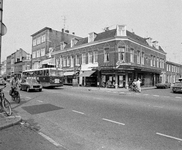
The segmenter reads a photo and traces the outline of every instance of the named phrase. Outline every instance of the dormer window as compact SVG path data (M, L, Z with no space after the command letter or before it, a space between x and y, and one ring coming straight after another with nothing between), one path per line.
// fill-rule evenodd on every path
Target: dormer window
M152 46L152 38L150 37L149 36L146 40L149 46Z
M71 41L71 47L73 47L78 41L78 39L74 38L72 38Z
M116 35L117 36L126 36L126 25L117 25L117 26L116 30L117 28Z
M65 42L61 42L60 45L60 50L64 50L65 47L67 43Z
M97 34L94 32L90 33L88 35L88 43L93 42L94 42L95 37L96 39Z
M152 42L154 47L157 49L159 49L158 41L154 41Z

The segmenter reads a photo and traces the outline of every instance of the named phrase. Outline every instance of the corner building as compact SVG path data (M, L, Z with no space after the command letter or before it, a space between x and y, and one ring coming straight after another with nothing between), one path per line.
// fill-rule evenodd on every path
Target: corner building
M88 34L88 37L79 39L73 38L70 43L59 48L61 49L53 53L54 58L55 56L57 67L61 68L65 71L64 75L70 78L70 83L77 81L79 85L86 86L98 86L102 87L123 88L127 88L129 83L135 79L141 78L142 82L142 86L153 86L159 82L165 82L166 80L165 68L164 65L166 61L166 54L163 49L159 46L157 41L152 41L151 37L147 38L143 38L127 30L125 25L117 25L115 29L110 30L106 30L98 34L94 32Z

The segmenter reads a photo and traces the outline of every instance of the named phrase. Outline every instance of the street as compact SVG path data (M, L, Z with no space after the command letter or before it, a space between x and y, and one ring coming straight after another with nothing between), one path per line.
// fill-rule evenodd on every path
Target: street
M36 128L36 133L41 133L47 136L51 144L59 148L64 148L70 150L119 150L169 150L173 149L178 150L182 149L182 122L181 118L182 114L182 94L174 94L170 92L170 89L155 89L142 91L142 93L126 92L110 90L103 90L84 88L70 87L66 86L61 88L51 89L45 89L41 92L30 92L20 91L22 99L21 103L17 104L11 101L13 110L19 113L23 120ZM8 95L8 86L5 91L7 99L11 99Z

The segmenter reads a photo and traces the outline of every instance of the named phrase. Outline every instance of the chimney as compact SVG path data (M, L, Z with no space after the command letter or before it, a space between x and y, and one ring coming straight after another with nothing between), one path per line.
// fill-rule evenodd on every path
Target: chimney
M64 33L64 28L62 28L62 33Z
M116 36L126 36L126 25L117 25L116 30Z
M69 30L65 30L66 33L69 33Z

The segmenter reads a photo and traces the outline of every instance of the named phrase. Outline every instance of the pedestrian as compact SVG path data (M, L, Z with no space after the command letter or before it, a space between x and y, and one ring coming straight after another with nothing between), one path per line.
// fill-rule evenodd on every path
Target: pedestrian
M139 78L135 83L137 88L140 93L141 93L141 79Z

